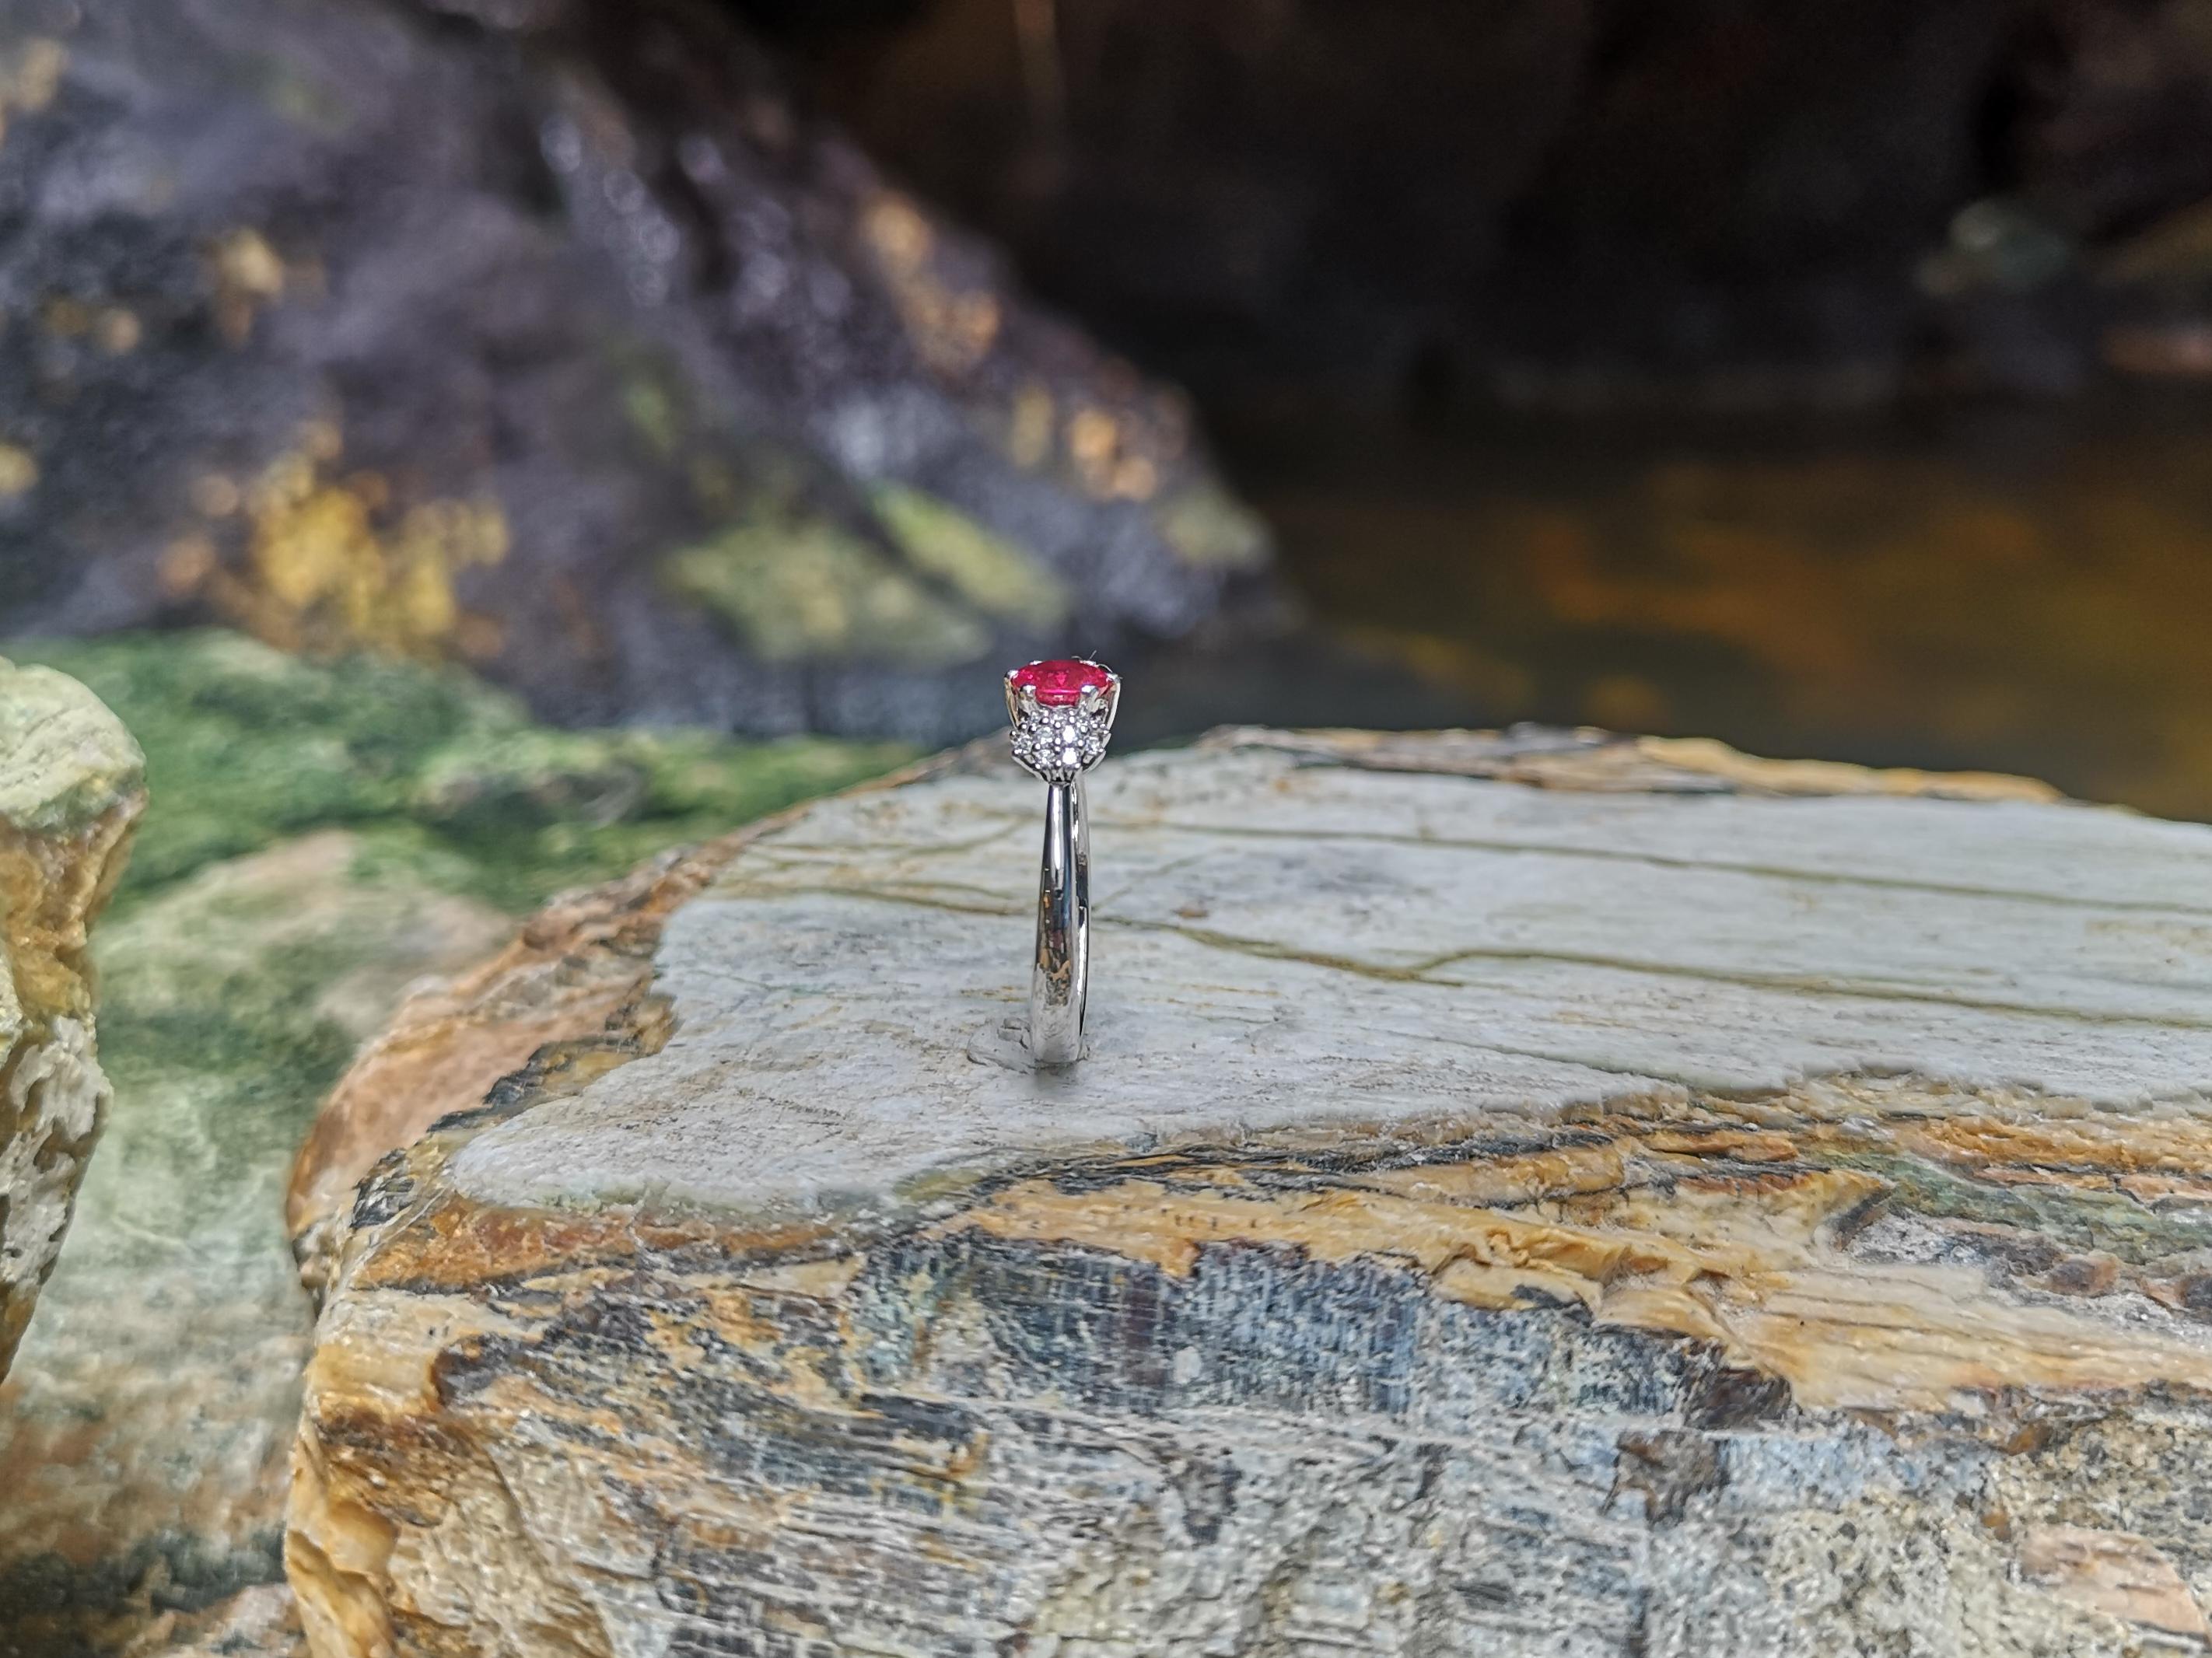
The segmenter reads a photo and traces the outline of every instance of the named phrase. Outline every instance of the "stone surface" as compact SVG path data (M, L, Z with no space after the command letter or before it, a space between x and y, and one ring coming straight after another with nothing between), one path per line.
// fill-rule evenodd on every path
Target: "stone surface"
M235 636L167 635L21 647L71 668L143 736L154 805L100 943L103 1058L116 1090L110 1129L80 1198L76 1223L0 1398L0 1655L71 1658L172 1649L274 1655L298 1643L279 1559L284 1471L313 1320L283 1228L285 1175L319 1102L356 1050L426 976L465 969L513 937L516 914L571 881L604 879L650 851L890 765L902 750L823 742L748 745L696 732L557 732L529 724L512 701L453 675L368 661L317 667Z
M84 687L52 670L0 661L0 1376L4 1376L63 1242L82 1179L106 1117L111 1090L95 1054L94 989L86 960L90 927L122 872L130 832L145 802L143 756L121 722Z
M328 1261L361 1179L392 1148L410 1144L457 1103L477 1101L505 1075L521 1068L538 1048L619 1019L645 996L653 981L653 949L669 912L693 896L728 854L732 841L658 859L629 879L565 897L540 914L501 952L462 976L427 985L404 1002L386 1028L356 1059L319 1111L294 1164L285 1215L311 1291L323 1289Z
M537 944L401 1027L418 1051L390 1086L449 1088L450 1114L375 1168L330 1248L288 1522L287 1563L313 1650L334 1654L1185 1652L2127 1654L2198 1637L2212 1546L2196 1497L2212 1412L2203 1206L2212 1195L2212 830L2063 804L2030 784L1759 762L1716 747L1531 732L1425 738L1248 732L1106 765L1093 778L1097 950L1091 1054L1072 1074L1033 1072L1019 1042L1038 790L990 755L821 804L751 835L546 918ZM547 960L561 953L606 991L564 1017ZM530 1060L487 1089L480 1054L507 1024ZM430 1103L388 1118L403 1140Z
M1025 301L982 245L954 231L781 93L763 55L713 5L682 0L611 6L587 0L271 0L149 7L131 0L24 0L0 14L0 300L16 320L0 338L0 626L76 634L184 617L228 622L285 647L354 647L471 664L564 724L648 718L767 732L842 730L933 738L989 727L999 667L1054 647L1181 633L1216 611L1232 572L1265 562L1264 534L1213 477L1182 402ZM866 653L884 665L866 677L825 670Z

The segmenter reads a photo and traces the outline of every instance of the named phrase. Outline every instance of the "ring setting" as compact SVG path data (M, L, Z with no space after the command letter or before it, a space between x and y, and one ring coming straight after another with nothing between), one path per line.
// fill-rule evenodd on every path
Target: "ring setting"
M1019 763L1048 783L1071 781L1104 756L1118 704L1120 679L1111 670L1085 659L1035 661L1010 671L1006 680L1012 754Z
M1034 1064L1052 1066L1071 1066L1082 1056L1089 973L1089 844L1083 774L1104 756L1119 704L1121 680L1111 670L1086 658L1036 660L1008 672L1005 687L1013 758L1047 785L1047 805L1030 998L1029 1047Z

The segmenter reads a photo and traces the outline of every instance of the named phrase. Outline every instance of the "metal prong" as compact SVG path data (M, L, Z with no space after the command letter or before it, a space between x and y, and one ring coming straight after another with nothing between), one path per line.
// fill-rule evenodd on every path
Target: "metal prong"
M1103 706L1107 726L1110 729L1118 710L1120 683L1119 676L1114 676L1104 687L1087 687L1080 693L1079 708L1085 714L1097 714Z

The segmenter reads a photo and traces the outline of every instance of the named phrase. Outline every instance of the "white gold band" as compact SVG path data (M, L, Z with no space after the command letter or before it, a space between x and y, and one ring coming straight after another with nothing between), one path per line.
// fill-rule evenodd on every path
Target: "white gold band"
M1089 960L1089 866L1085 786L1079 775L1071 782L1048 785L1030 999L1030 1051L1039 1066L1071 1066L1081 1057L1086 1005Z

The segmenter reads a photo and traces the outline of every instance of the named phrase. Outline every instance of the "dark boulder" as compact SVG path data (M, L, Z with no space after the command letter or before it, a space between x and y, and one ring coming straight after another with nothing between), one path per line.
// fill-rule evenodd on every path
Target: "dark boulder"
M665 0L614 7L549 0L23 0L0 17L0 631L73 631L214 618L309 652L356 647L465 661L560 720L684 720L765 732L810 727L939 738L993 720L999 667L1054 647L1112 650L1190 629L1267 556L1262 531L1212 477L1182 401L1024 301L988 248L948 227L781 92L770 65L722 9Z

